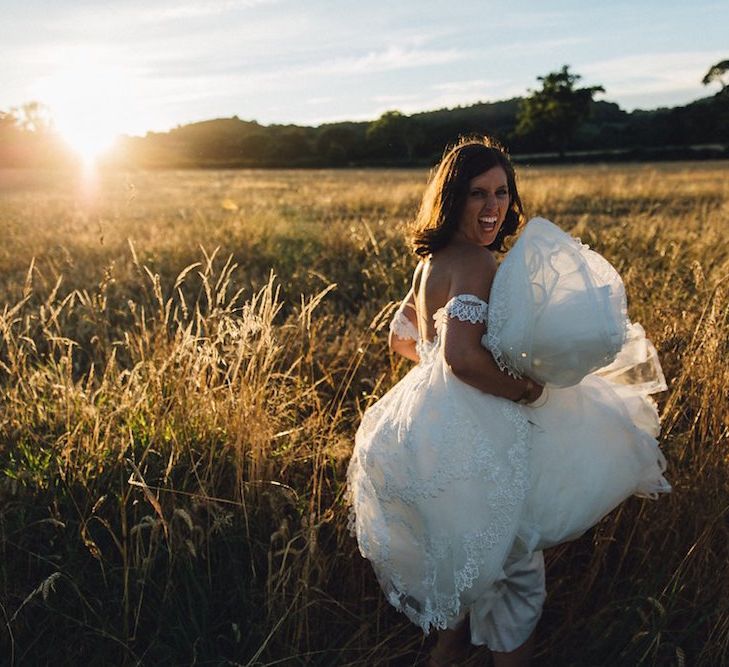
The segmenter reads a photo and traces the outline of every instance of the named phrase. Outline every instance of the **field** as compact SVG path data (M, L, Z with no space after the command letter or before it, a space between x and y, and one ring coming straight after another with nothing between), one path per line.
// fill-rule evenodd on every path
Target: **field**
M406 372L409 362L389 356L385 333L394 302L406 292L414 262L404 239L426 179L423 171L203 171L108 173L91 176L0 170L0 662L10 665L79 664L102 665L413 665L426 657L430 641L387 605L347 529L344 475L361 411ZM729 238L729 182L726 163L520 169L519 180L527 213L550 218L606 256L626 280L631 318L642 323L660 353L670 389L658 398L664 427L661 440L675 492L657 501L630 499L581 539L547 553L548 600L539 629L537 665L716 665L729 663ZM489 653L475 650L469 664L483 664Z

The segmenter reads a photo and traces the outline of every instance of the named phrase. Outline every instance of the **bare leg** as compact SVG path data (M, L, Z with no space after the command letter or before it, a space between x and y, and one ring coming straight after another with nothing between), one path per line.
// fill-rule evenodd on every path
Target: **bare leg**
M430 654L428 662L428 667L446 667L452 665L459 665L465 658L466 652L470 645L470 633L468 617L454 629L441 630L437 632L437 642Z
M534 631L526 641L520 646L514 650L509 652L500 652L492 651L494 667L527 667L530 663L534 651L536 631Z

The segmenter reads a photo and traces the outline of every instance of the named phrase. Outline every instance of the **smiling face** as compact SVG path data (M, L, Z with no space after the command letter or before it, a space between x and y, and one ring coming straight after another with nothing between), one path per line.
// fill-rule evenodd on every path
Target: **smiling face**
M468 189L459 220L457 235L464 240L482 246L488 246L494 242L509 209L510 197L506 172L501 166L495 166L470 180Z
M504 252L504 239L515 234L524 218L523 208L518 191L514 169L506 152L494 139L484 136L464 138L445 152L443 158L432 175L424 194L412 231L413 248L420 257L427 257L454 241L473 243L495 252Z

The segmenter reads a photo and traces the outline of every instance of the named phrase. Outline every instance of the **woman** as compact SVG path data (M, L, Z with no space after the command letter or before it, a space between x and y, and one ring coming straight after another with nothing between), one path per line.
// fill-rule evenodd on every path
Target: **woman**
M664 465L654 439L635 424L633 403L613 390L610 381L593 375L567 389L550 388L548 400L542 405L543 385L508 364L509 346L502 350L495 334L489 350L486 332L496 334L505 320L522 322L528 298L512 293L510 308L490 317L488 302L498 266L492 252L502 250L504 239L516 232L524 216L512 166L503 149L487 138L463 140L447 152L426 189L413 232L414 251L422 258L415 271L412 284L391 325L390 348L418 363L407 376L363 415L347 477L353 501L353 524L362 554L370 560L389 602L427 632L433 627L440 631L431 664L446 664L464 638L491 647L496 665L526 664L531 656L534 633L545 595L542 548L578 535L633 492L654 493L670 489L661 474ZM512 283L532 285L536 278L523 279L528 266L499 272L501 301ZM646 398L628 389L629 399L644 408ZM569 340L572 328L553 337ZM591 437L595 427L608 438ZM604 480L605 466L610 467L610 479Z

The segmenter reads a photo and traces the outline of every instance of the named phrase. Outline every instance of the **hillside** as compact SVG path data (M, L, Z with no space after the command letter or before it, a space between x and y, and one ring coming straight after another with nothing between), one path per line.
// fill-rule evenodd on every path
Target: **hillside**
M142 138L126 138L113 160L148 166L249 167L400 166L429 164L437 160L445 145L461 134L488 133L504 142L515 155L544 153L549 147L537 138L525 139L514 134L520 98L513 99L418 113L408 116L391 111L370 122L346 122L326 124L317 127L290 125L265 125L233 117L180 126L166 133L151 133ZM590 118L582 125L568 149L583 153L596 152L605 158L611 154L637 159L644 155L653 159L663 157L726 157L729 144L729 97L719 95L698 100L686 106L627 112L613 102L597 101L592 103Z
M311 126L263 124L236 117L214 119L183 125L162 133L149 132L145 137L123 137L105 158L107 164L126 167L181 168L333 167L348 166L420 166L434 164L444 147L460 135L472 133L487 133L500 139L519 160L541 161L555 159L544 136L518 136L515 130L521 97L494 102L485 102L406 115L392 110L369 122L341 122ZM592 101L590 114L567 147L566 158L575 161L615 159L623 160L660 159L720 158L729 156L729 95L718 94L682 106L627 112L613 102ZM10 114L0 113L0 162L5 166L49 166L63 164L74 159L56 136L49 132L30 131Z

